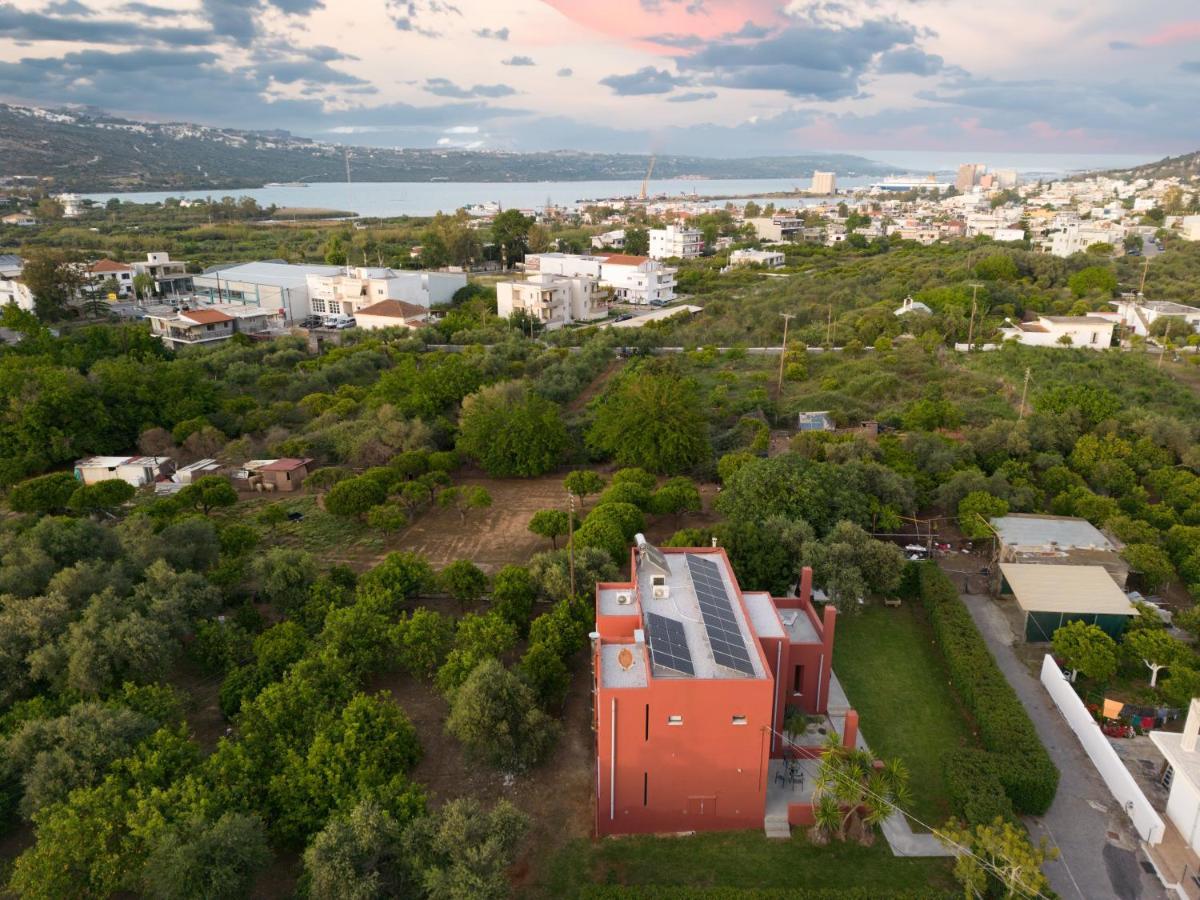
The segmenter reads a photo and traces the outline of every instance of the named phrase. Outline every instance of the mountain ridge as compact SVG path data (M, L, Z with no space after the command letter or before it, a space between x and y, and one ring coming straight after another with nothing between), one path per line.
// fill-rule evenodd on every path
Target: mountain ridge
M250 131L180 122L156 123L125 119L96 110L70 110L0 104L0 175L50 178L57 189L85 192L256 188L270 182L344 180L347 154L356 182L424 182L433 180L489 182L627 180L644 177L650 155L594 153L566 150L521 153L508 151L347 146L324 143L277 130ZM851 154L809 153L805 154L724 159L679 155L657 155L654 172L657 178L790 178L804 181L814 168L834 170L840 175L884 175L893 167Z

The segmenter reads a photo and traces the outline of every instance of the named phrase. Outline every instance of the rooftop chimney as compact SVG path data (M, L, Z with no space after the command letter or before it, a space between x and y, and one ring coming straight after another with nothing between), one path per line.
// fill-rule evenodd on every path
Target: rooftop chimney
M1197 747L1197 740L1200 735L1200 699L1193 698L1190 702L1181 742L1181 748L1186 752L1195 752Z

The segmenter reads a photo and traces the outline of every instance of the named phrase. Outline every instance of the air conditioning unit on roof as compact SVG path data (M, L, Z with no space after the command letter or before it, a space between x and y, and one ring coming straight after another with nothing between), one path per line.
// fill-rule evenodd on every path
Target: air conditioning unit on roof
M669 596L669 587L664 584L662 585L657 585L653 587L653 597L656 599L667 599Z
M623 606L632 604L632 596L628 593L620 593L616 595L616 603Z

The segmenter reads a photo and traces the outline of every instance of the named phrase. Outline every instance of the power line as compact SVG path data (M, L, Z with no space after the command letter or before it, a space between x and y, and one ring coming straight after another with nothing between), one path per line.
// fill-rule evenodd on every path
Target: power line
M869 787L832 767L829 767L828 771L863 793L911 820L934 835L941 841L963 854L969 856L991 873L1004 881L1004 873L988 860L975 853L969 848L951 839L942 832L903 809L891 800L872 791ZM1026 888L1022 885L1010 884L1012 889L1021 893L1021 896L1041 900L1050 900L1047 896L1038 891ZM763 726L779 737L785 736L769 726Z

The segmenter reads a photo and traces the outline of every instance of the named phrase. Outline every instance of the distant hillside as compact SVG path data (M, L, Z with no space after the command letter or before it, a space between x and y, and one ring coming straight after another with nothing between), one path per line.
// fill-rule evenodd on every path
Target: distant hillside
M1111 177L1157 179L1176 177L1187 180L1200 179L1200 150L1179 156L1164 158L1158 161L1122 170L1115 170L1103 173Z
M0 176L50 176L59 188L81 191L255 188L269 182L344 180L345 174L344 148L294 136L284 131L251 132L181 123L145 123L116 118L97 111L51 110L0 104ZM354 181L564 181L641 179L647 171L648 156L560 151L540 153L349 147ZM837 171L840 175L882 175L892 170L865 158L842 154L810 154L793 156L723 159L683 156L658 156L654 171L655 178L790 178L804 184L814 168Z

